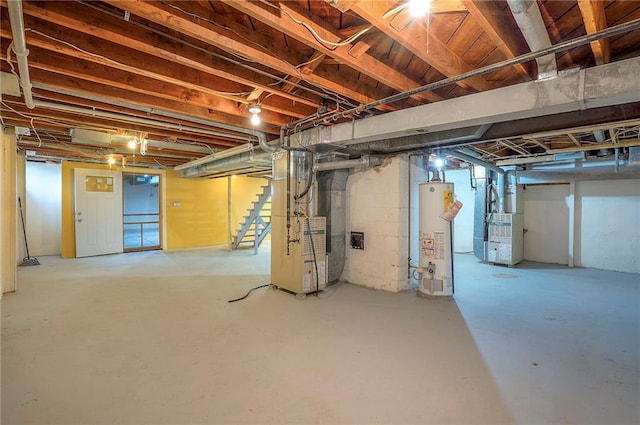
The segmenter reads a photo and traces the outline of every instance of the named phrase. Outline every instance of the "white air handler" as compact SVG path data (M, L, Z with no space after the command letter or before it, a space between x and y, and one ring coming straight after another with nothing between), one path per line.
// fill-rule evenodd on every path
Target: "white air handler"
M419 185L419 225L420 259L418 271L419 280L418 295L430 297L452 297L454 291L452 250L452 220L462 204L454 200L454 183L440 182L430 182Z
M296 195L302 193L308 177L309 169L303 170L304 158L302 152L292 152L288 155L284 150L274 154L274 171L272 183L271 254L271 284L273 288L283 289L296 295L297 299L303 299L308 294L325 289L327 279L326 262L326 218L314 216L310 197L302 196L298 200ZM291 161L287 166L287 156Z

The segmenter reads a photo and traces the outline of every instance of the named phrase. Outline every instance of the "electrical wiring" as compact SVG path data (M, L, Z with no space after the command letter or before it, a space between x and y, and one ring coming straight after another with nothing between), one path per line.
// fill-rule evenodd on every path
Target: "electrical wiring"
M193 18L207 22L213 25L223 29L231 32L246 42L258 47L262 50L270 54L273 53L265 47L255 41L251 40L229 27L218 23L210 19L197 14L186 10L176 5L172 4L162 1L161 3L169 7L179 11L184 14ZM243 60L246 60L250 62L258 63L258 62L248 58ZM231 52L228 52L238 57L242 57L242 55L235 54Z
M20 78L16 71L15 72L15 68L11 59L11 54L13 47L13 42L12 40L7 48L6 55L6 61L9 65L11 69L11 73L19 79Z
M306 66L319 60L324 59L324 55L319 55L314 58L300 64L296 65L296 69Z
M273 74L258 68L236 61L231 58L208 50L202 47L173 35L164 32L138 21L131 19L128 23L139 27L145 30L169 39L173 41L197 50L214 58L222 60L245 69L276 81L266 84L271 87L283 83L289 75L282 77ZM104 9L97 6L91 2L81 1L79 2L84 5L116 18L121 19L121 17L113 12ZM323 93L310 87L298 83L288 82L288 84L312 94L322 97ZM313 83L307 83L327 93L338 94ZM282 58L277 58L281 61L295 67ZM274 54L270 50L269 54Z
M226 301L229 303L232 303L240 301L247 298L253 291L264 287L270 286L270 284L265 284L263 285L257 286L251 289L243 296L239 298Z
M45 122L50 123L61 126L69 126L69 124L65 122L51 119L47 118L31 116L20 112L16 110L3 101L1 101L0 104L1 104L8 109L20 116L27 119L41 122ZM76 128L81 128L92 129L92 127L77 125L76 124Z
M316 285L315 296L317 296L319 289L319 276L317 259L313 237L309 216L305 215L306 220L307 224L309 238L313 256L316 280L315 278Z
M24 32L30 32L67 46L79 52L95 58L101 59L122 68L123 67L130 70L133 70L137 73L150 78L157 79L161 78L162 76L155 73L144 70L138 67L135 67L119 62L108 57L85 50L71 43L30 28L26 28ZM251 92L227 92L210 89L207 89L216 94L222 96L234 96L238 97L243 96L247 96Z
M373 24L338 42L327 40L320 36L316 30L309 24L296 18L285 9L276 6L265 0L261 0L261 3L277 9L278 11L283 13L295 23L302 26L309 31L314 38L331 50L335 50L339 47L350 44L358 38L373 28Z
M3 101L0 103L5 107L17 114L25 118L30 120L30 127L34 132L39 142L38 148L39 147L41 147L43 142L37 130L34 125L34 121L36 117L26 115L19 112L14 109L8 105Z

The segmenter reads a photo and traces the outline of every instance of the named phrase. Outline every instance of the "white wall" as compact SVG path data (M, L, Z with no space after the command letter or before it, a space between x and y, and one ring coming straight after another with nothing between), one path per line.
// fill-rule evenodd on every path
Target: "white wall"
M27 236L31 256L46 255L59 255L61 251L61 165L57 164L34 162L28 161L26 165L26 190L27 194L25 204Z
M640 273L640 180L628 180L588 181L576 182L576 265L580 266L634 273Z
M427 182L427 174L423 166L422 156L410 156L411 172L409 176L409 159L408 154L387 159L382 167L362 171L352 172L347 182L346 195L346 217L347 243L345 265L342 279L355 284L396 292L407 288L411 285L417 288L417 281L408 278L408 251L410 251L411 265L418 266L419 260L419 184ZM469 170L446 171L446 181L455 183L455 197L465 205L454 220L454 249L458 252L467 252L473 249L473 225L474 191L470 188ZM350 231L365 232L365 250L357 250L350 248ZM407 227L410 209L411 229Z
M395 292L408 289L407 267L408 255L408 160L405 155L392 158L388 158L382 166L364 171L353 172L348 179L346 189L346 223L347 243L344 268L342 279L355 284ZM364 232L365 250L351 249L350 236L351 231Z
M454 183L454 195L457 200L463 203L463 207L456 216L454 220L454 251L458 253L467 253L473 251L473 235L474 213L475 191L471 189L469 169L462 169L458 170L450 170L445 172L446 181Z
M564 184L542 185L527 185L523 191L524 201L524 227L527 231L524 235L524 258L531 261L562 264L567 265L569 261L569 236L570 190L569 183Z

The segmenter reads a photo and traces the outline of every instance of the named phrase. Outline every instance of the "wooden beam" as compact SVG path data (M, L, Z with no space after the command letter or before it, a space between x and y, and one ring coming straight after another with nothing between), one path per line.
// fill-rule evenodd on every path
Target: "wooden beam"
M309 59L306 63L302 68L302 74L307 75L312 74L315 70L323 61L327 56L323 53L316 51ZM293 76L295 77L289 77L283 85L282 89L287 92L292 92L296 88L296 84L300 82L301 78Z
M109 118L103 118L96 116L82 115L43 108L38 108L30 110L19 104L10 104L11 108L24 116L33 117L35 122L40 126L40 122L46 123L52 121L63 123L67 128L82 127L87 127L98 128L115 134L119 132L127 131L161 134L166 137L195 141L215 145L221 148L238 146L238 142L215 138L215 137L187 131L167 130L158 131L158 129L148 125L124 122ZM3 106L3 114L10 115L13 111L5 112ZM31 127L29 123L26 127Z
M549 151L550 147L545 144L534 138L525 137L523 140L533 143L541 147L546 151Z
M105 2L119 8L124 6L131 13L203 42L237 55L241 56L288 75L294 75L310 83L341 94L362 103L369 103L377 99L362 93L358 92L331 79L318 77L314 74L305 76L290 63L280 58L273 56L268 50L242 40L252 39L253 35L250 31L244 28L236 28L232 30L201 21L197 23L187 15L177 14L159 2L123 2L116 0L105 0ZM182 2L183 6L189 2Z
M249 91L247 87L212 76L184 66L179 65L173 62L153 57L135 50L119 47L105 40L97 41L81 34L63 29L50 29L45 22L33 22L33 18L28 17L24 20L27 27L40 29L37 33L33 31L27 31L27 44L54 52L100 64L138 75L155 79L161 82L172 84L212 96L226 99L233 108L237 110L237 104L247 103L245 97L235 93L245 91ZM298 118L304 117L315 111L306 105L296 105L285 99L280 98L268 105L264 105L263 109L276 113ZM0 33L3 37L10 37L8 20L2 19ZM46 34L53 33L57 37L44 36L40 33ZM246 116L246 111L242 110L237 115Z
M172 81L164 81L160 78L146 75L133 74L128 70L106 67L102 64L85 61L76 57L58 54L35 47L30 47L31 55L29 63L31 67L70 77L99 83L108 86L120 88L129 91L130 96L135 93L147 94L159 98L197 105L219 112L244 118L248 120L249 114L245 107L229 100L211 95L192 88L180 87ZM266 122L276 125L281 126L289 122L289 117L269 111L263 111L261 118Z
M461 0L468 10L470 14L478 23L487 35L504 55L507 60L528 52L526 41L512 16L510 12L507 14L497 1L475 0ZM520 64L514 65L514 69L520 74L530 79L536 78L536 71L533 66L532 61L528 64Z
M35 4L28 2L24 2L23 7L25 15L36 17L50 22L56 26L64 27L90 35L169 61L215 76L247 86L259 88L296 103L316 108L320 106L318 102L306 97L283 92L270 85L273 81L266 77L215 58L210 58L201 51L191 46L173 42L168 38L144 29L136 25L124 23L105 14L98 17L95 12L90 9L83 10L82 18L78 18L78 8L82 6L68 2L42 2ZM117 7L129 6L128 4L116 2Z
M374 45L379 42L385 35L380 32L373 33L375 34L366 35L354 45L349 49L349 55L357 59L363 55Z
M580 147L581 145L581 143L573 134L569 133L567 135L572 142L577 146Z
M410 51L418 58L431 66L447 77L456 76L470 71L474 69L448 47L444 42L437 38L437 34L428 34L426 26L422 21L418 22L414 20L400 31L393 27L389 18L384 18L385 14L394 8L397 2L390 0L368 0L357 3L351 10L374 25L380 30ZM463 88L481 91L489 90L496 87L483 78L478 76L457 83ZM404 10L398 14L408 14L408 11ZM427 44L429 47L427 52Z
M90 80L84 80L59 74L54 74L35 68L30 70L34 87L34 93L39 94L38 86L44 86L74 93L91 98L97 97L118 102L124 100L129 103L153 110L159 108L179 114L209 121L227 124L240 127L247 127L248 118L226 114L204 107L181 101L177 101L141 93L134 93L126 89L100 84ZM265 125L260 129L267 133L275 135L279 134L279 127ZM4 55L0 54L0 60L4 60Z
M256 3L234 0L221 0L230 6L259 20L275 29L288 35L309 46L370 77L385 85L401 92L410 90L421 85L420 83L399 72L392 67L368 55L363 55L357 59L348 54L352 44L342 45L334 45L342 40L337 30L318 20L306 12L287 2L279 2L273 12L267 11ZM443 99L438 95L432 92L419 94L415 97L427 101L438 101ZM362 3L358 2L353 8L359 9ZM307 27L312 28L316 35L315 37ZM298 23L303 21L307 26ZM317 39L326 40L322 42Z
M607 28L606 16L604 8L604 1L598 0L578 0L578 5L582 15L587 34L591 34ZM601 65L610 62L610 57L611 55L609 41L608 39L599 39L591 43L591 48L594 55L596 64Z

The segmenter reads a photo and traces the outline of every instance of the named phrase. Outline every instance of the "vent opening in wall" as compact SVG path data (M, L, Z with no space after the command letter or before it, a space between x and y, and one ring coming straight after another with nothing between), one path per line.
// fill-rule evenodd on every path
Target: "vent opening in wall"
M362 232L352 232L350 233L351 237L351 246L353 249L357 249L364 250L364 233Z

